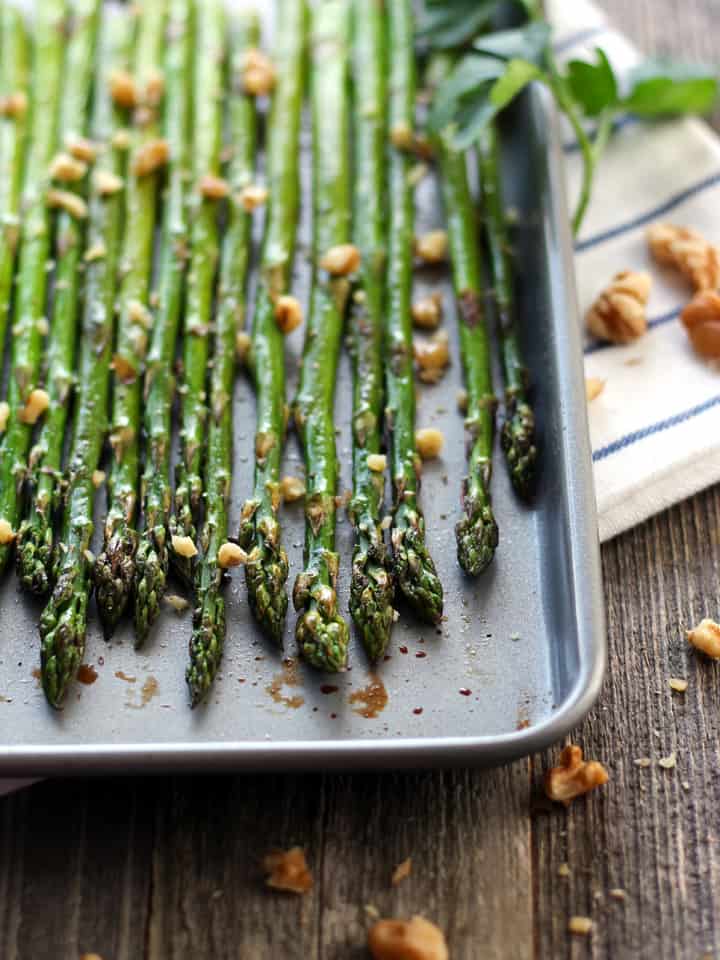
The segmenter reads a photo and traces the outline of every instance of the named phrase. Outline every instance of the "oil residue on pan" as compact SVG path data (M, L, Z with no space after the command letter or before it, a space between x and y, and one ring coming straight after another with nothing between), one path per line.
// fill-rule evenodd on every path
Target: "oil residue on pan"
M368 719L373 719L378 717L388 704L389 698L386 688L383 682L377 675L373 674L368 685L352 693L349 698L350 704L359 704L354 709L356 713Z
M294 695L287 695L282 692L283 687L296 687L302 685L299 676L297 659L287 658L283 662L283 670L275 676L266 689L272 698L274 702L296 710L303 705L305 701L304 697L298 694Z

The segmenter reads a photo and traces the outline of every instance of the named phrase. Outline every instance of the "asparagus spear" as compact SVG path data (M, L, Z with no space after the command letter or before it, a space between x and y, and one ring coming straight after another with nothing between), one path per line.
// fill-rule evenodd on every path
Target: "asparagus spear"
M120 256L123 209L123 190L103 194L93 188L90 204L87 250L104 249L106 255L88 260L78 366L78 385L67 486L60 525L60 539L55 555L55 585L40 622L42 675L43 688L50 705L59 706L80 665L84 653L91 579L92 558L89 552L93 529L94 474L100 462L109 413L110 360L112 354L117 270ZM96 74L92 123L92 138L104 147L94 169L96 185L102 176L121 178L125 172L125 150L110 147L114 132L124 122L124 113L112 105L108 81L110 71L127 68L130 51L132 17L108 6L103 15L100 39L100 67Z
M498 543L498 530L491 507L492 453L496 400L493 394L489 338L484 313L480 254L476 227L473 201L468 183L466 153L454 149L450 136L439 138L439 152L448 228L448 239L453 268L453 277L459 320L461 350L468 400L465 424L469 436L468 475L464 482L463 500L464 516L456 526L458 561L467 574L476 575L483 571L492 560Z
M37 444L32 448L27 479L33 494L29 514L21 526L17 537L17 567L21 585L34 595L45 596L52 585L52 557L54 542L53 515L57 499L70 395L73 385L79 291L79 272L84 226L76 214L61 210L56 223L56 271L48 353L47 390L49 397L49 407ZM85 133L85 120L92 84L98 16L99 0L76 0L71 6L72 33L69 39L66 57L66 72L71 80L65 88L61 108L59 138L67 144ZM79 198L84 192L84 179L73 185Z
M313 666L330 671L342 670L346 665L349 634L347 623L338 615L336 589L339 561L335 548L337 466L333 417L333 399L345 308L349 291L347 276L324 276L318 263L333 249L348 242L350 221L350 189L348 143L347 76L348 6L345 0L329 0L313 10L311 92L313 122L314 270L299 389L295 402L295 422L304 447L307 480L304 570L296 580L293 597L296 610L301 611L295 631L301 653Z
M350 602L351 613L368 655L373 662L382 657L388 645L394 614L392 603L394 590L380 521L384 486L384 471L373 471L367 458L380 452L383 397L382 333L385 277L384 166L386 142L385 105L386 95L385 68L384 7L381 0L370 0L369 4L355 0L353 23L354 132L355 136L354 238L362 258L358 288L353 298L351 331L353 364L353 497L350 506L350 516L356 530L357 541L353 556Z
M195 544L197 519L202 497L202 459L207 421L206 378L209 355L209 333L212 316L213 287L219 255L218 200L212 191L200 192L205 179L218 180L220 169L225 19L223 3L219 0L206 0L196 9L196 51L193 84L194 123L193 176L199 193L191 229L191 265L188 280L187 304L184 322L183 371L181 390L181 459L177 469L174 511L169 524L175 545L178 537ZM173 549L171 559L179 575L189 584L193 583L194 560Z
M166 57L166 90L165 133L170 149L170 166L163 231L163 247L159 287L159 305L153 328L145 381L144 417L146 440L146 465L142 484L145 525L140 537L136 558L134 608L136 647L143 643L159 611L160 602L165 591L168 568L167 530L172 499L170 472L171 411L174 391L173 369L178 328L182 307L188 244L188 228L186 212L190 130L189 81L191 62L190 0L170 0Z
M48 170L56 145L57 118L62 76L66 6L63 0L47 0L38 6L33 56L33 109L29 150L23 193L24 218L20 248L11 355L11 374L8 390L9 417L0 452L0 518L14 531L20 518L21 500L20 494L26 468L33 427L29 420L34 420L45 396L37 393L42 351L42 332L47 282L47 261L50 249L50 220L45 197ZM11 541L0 546L0 571L6 567L11 551ZM76 77L67 77L67 86L74 88Z
M276 22L284 26L278 33L276 57L277 76L269 129L267 156L267 177L269 196L258 291L252 326L251 366L256 392L257 419L255 443L256 456L253 497L244 504L240 532L241 542L252 559L245 566L249 602L253 613L263 632L276 644L281 645L288 600L285 588L288 573L287 557L281 542L277 493L285 427L285 380L283 335L275 321L275 301L288 290L291 276L299 201L299 135L303 94L305 48L307 41L307 13L305 0L277 0Z
M388 193L389 227L386 322L386 427L391 440L391 457L394 493L394 510L391 537L395 573L400 590L421 618L437 623L443 614L443 591L425 541L425 521L418 502L419 487L418 460L415 444L415 396L410 308L411 304L414 215L412 190L409 175L412 159L398 148L390 148ZM398 0L390 4L386 15L388 23L388 48L392 50L388 104L390 129L408 135L413 130L415 105L415 67L413 43L413 20L410 0Z
M139 472L139 434L141 415L141 369L145 356L150 313L147 307L151 274L158 185L157 167L166 152L164 141L159 139L159 103L162 89L158 69L162 59L166 7L165 0L156 0L142 7L135 56L134 80L140 105L135 114L133 148L126 200L126 226L121 267L124 273L120 289L116 353L113 361L114 389L110 440L114 456L109 481L109 508L105 523L103 549L95 564L94 573L98 608L106 636L111 635L131 596L134 574L137 534L135 528Z
M232 192L230 219L222 247L212 366L210 378L210 409L205 472L206 514L201 536L202 557L197 572L193 633L190 644L190 663L186 674L192 705L197 705L205 698L215 678L222 656L225 638L225 602L220 593L223 575L218 554L228 535L228 502L230 494L232 462L232 398L235 368L235 341L238 328L243 322L245 303L245 286L249 262L251 218L242 205L239 192L251 181L255 146L255 102L245 94L233 90L229 111L229 126L234 152L229 175ZM231 77L238 77L246 50L257 46L259 33L257 18L233 16L230 23Z
M28 40L23 18L14 6L5 3L0 10L0 283L0 368L3 361L16 252L20 231L20 206L23 164L27 135L28 97Z
M537 458L534 413L528 397L529 376L521 356L517 334L512 281L512 267L502 202L499 152L495 125L489 124L479 139L478 149L483 203L483 216L488 247L505 386L506 413L501 432L501 444L513 485L519 496L526 499L531 496L535 486Z

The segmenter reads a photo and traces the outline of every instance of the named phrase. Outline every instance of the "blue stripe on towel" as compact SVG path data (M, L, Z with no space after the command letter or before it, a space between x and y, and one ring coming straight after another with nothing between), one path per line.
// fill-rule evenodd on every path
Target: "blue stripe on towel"
M593 462L598 462L607 458L646 438L665 431L682 424L720 405L720 394L696 406L671 417L628 434L593 452L592 457Z
M632 230L650 223L672 210L694 196L717 185L720 181L720 171L707 177L701 181L673 195L662 204L631 220L604 231L577 243L575 247L575 252L580 253Z
M680 317L683 307L678 307L666 313L648 320L648 330L659 327L676 320ZM600 341L593 341L583 350L586 356L608 348L614 346L614 344Z

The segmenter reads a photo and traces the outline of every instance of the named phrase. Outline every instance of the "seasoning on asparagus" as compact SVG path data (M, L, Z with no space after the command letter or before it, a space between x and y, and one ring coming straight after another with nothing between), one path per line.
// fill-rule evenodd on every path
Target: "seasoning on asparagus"
M140 534L135 566L134 605L135 642L137 647L143 643L158 615L167 580L169 559L168 542L168 527L172 501L170 473L171 412L174 394L174 365L177 337L182 307L188 252L187 188L190 139L190 115L189 82L191 67L191 5L189 0L170 0L166 46L165 77L166 94L165 135L169 148L170 162L162 238L158 309L154 320L145 378L144 419L146 446L146 462L142 485L144 528Z
M300 613L295 631L301 654L315 667L330 671L343 670L346 664L349 633L347 623L339 616L336 589L339 561L335 548L337 472L333 410L336 375L349 282L344 273L331 273L320 266L320 260L336 271L352 265L353 258L336 256L338 249L348 245L350 221L350 196L347 87L349 9L345 0L330 0L313 10L311 89L313 124L313 147L314 271L299 387L295 403L295 421L304 449L307 481L304 568L296 580L293 596L294 606Z
M232 412L236 335L244 320L246 278L249 265L251 212L246 210L241 197L242 190L251 181L255 148L255 101L244 93L240 84L234 82L229 107L229 128L233 150L229 176L231 191L230 217L222 247L210 385L210 403L205 473L206 513L200 539L202 555L197 568L196 596L189 664L186 675L192 706L197 705L205 698L215 678L222 656L225 639L225 600L220 593L229 545L238 553L241 548L226 543L228 534L228 513L232 468ZM235 80L247 51L257 47L259 31L256 17L242 17L235 15L230 18L231 77Z
M385 272L384 174L387 133L385 118L386 87L385 74L384 6L381 0L355 1L353 11L354 144L355 162L354 197L354 238L361 255L361 268L351 310L351 337L353 368L353 494L349 511L356 533L350 592L350 612L371 661L379 660L387 649L394 617L393 602L394 590L381 521L385 473L385 458L380 454L383 401L383 364L382 355Z
M67 484L59 525L59 540L54 563L55 584L40 621L42 684L49 703L58 708L76 674L84 655L93 558L89 551L94 527L93 506L98 468L107 431L109 412L110 363L113 345L117 269L120 260L124 196L121 190L106 195L94 188L91 195L86 251L102 248L104 256L87 259L78 366L78 383ZM127 69L131 43L133 18L122 8L104 7L100 38L100 64L95 81L92 129L93 141L105 146L96 159L95 181L103 176L114 177L121 184L125 171L126 151L109 147L116 129L125 122L125 111L113 106L107 77L112 70Z
M488 245L498 333L500 343L505 391L505 416L501 431L501 444L514 488L521 498L528 499L532 494L536 484L537 454L534 412L529 399L529 376L521 354L518 337L513 290L512 267L502 200L499 151L495 125L490 123L484 130L479 140L478 149L482 194L482 211Z
M50 216L45 197L49 167L55 150L62 77L66 7L64 0L48 0L38 5L33 52L33 108L22 204L24 210L13 316L11 356L11 373L8 389L9 416L0 451L0 519L8 525L13 536L0 546L0 570L6 568L21 513L21 492L33 430L39 411L37 403L43 339L45 305L47 286L47 262L50 250ZM73 86L75 78L67 77L66 83Z
M202 468L204 444L208 414L206 383L214 285L219 253L218 202L223 197L217 191L201 189L203 178L220 179L220 162L222 131L225 17L222 0L208 0L196 7L195 39L197 54L195 59L193 85L194 122L193 145L193 178L195 190L191 238L191 263L188 281L186 310L184 319L183 372L181 388L180 431L181 453L176 475L174 511L170 523L173 544L189 541L196 546L197 536L196 527L203 494ZM195 564L194 554L173 548L169 557L176 571L187 584L192 584Z
M284 353L284 333L278 320L278 308L284 304L287 330L300 318L300 307L287 293L291 280L299 202L299 137L303 95L305 50L307 41L307 13L305 0L277 0L277 21L285 26L278 34L276 57L277 67L272 111L269 123L267 158L268 203L249 359L255 387L257 416L255 443L255 468L253 496L244 504L240 529L241 543L252 559L244 566L250 607L263 633L277 645L281 645L288 601L285 586L288 575L288 560L281 542L281 530L278 518L280 470L286 423Z
M21 230L20 205L29 112L28 66L29 56L28 40L23 18L17 8L9 4L0 6L0 368L3 360L17 248Z
M159 119L163 84L157 67L162 61L166 7L164 0L156 1L141 8L133 77L139 99L134 115L126 200L125 231L121 266L122 278L119 296L119 314L116 349L113 359L113 401L110 440L113 458L109 479L109 507L105 523L103 548L94 568L98 608L106 636L112 634L132 594L137 543L136 521L139 477L139 434L141 422L141 375L146 353L151 314L148 307L158 189L158 172L168 148L159 135ZM116 103L128 103L126 99L118 97L113 84Z
M399 147L390 147L388 192L389 232L385 342L386 360L386 429L391 441L391 466L394 491L394 508L391 535L394 571L399 588L419 616L432 624L440 621L443 608L443 589L425 541L425 522L418 500L420 484L418 456L415 443L415 386L414 382L411 305L414 232L413 192L409 179L413 159ZM415 66L413 42L413 20L410 0L397 0L387 9L388 49L393 51L390 65L388 102L391 143L402 142L392 131L403 131L413 135L415 104Z
M461 351L467 395L465 425L468 436L468 475L464 482L463 495L464 516L456 526L458 561L467 574L476 575L483 571L492 560L498 543L498 530L491 507L492 454L496 400L493 393L489 336L484 311L480 253L474 205L468 182L466 153L453 148L451 136L440 136L439 152L444 200L448 225L448 237L458 315Z
M26 481L32 494L29 515L21 525L17 540L17 568L21 585L34 595L45 596L52 586L52 557L55 538L54 515L58 497L70 396L74 382L74 369L80 284L79 267L83 251L84 223L69 212L61 211L57 219L55 244L57 269L55 276L51 324L47 348L48 363L47 376L48 409L38 440L31 452ZM98 18L99 0L74 0L71 6L71 31L68 41L65 71L69 79L62 96L59 136L61 143L70 142L86 133L86 119L92 84ZM83 197L85 177L83 172L82 178L66 188ZM77 161L80 170L86 166Z

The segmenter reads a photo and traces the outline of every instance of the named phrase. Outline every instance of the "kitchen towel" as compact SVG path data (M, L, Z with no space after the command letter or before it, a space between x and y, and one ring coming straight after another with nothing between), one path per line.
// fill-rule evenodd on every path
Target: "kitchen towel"
M604 392L588 406L600 534L603 542L720 480L720 371L694 354L678 317L693 293L680 276L655 264L648 253L645 228L658 220L693 227L714 243L720 243L720 140L706 123L693 118L647 123L628 118L620 122L598 167L592 202L576 243L576 274L582 315L617 272L628 269L649 271L654 280L648 308L649 332L632 346L614 346L585 341L586 375L605 381ZM605 51L620 77L642 59L635 48L609 25L602 12L587 0L549 0L546 9L555 29L554 42L558 59L589 58L597 46ZM564 147L570 203L577 197L581 173L580 154L567 127Z

